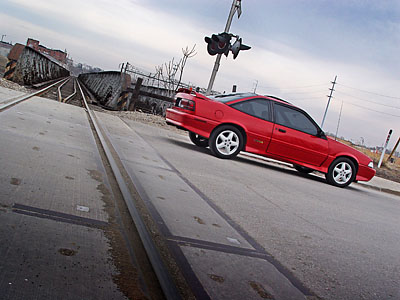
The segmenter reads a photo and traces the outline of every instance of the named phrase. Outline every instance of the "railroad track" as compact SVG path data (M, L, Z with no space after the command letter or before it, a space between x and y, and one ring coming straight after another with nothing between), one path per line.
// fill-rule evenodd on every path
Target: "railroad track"
M83 106L82 101L81 95L77 92L77 77L71 76L65 80L61 82L57 82L55 86L45 91L41 96L49 99L65 103L68 103L80 106Z
M11 101L6 101L6 104L0 104L0 114L36 96L46 97L51 100L70 104L83 107L86 111L89 122L91 125L93 135L97 143L98 149L102 156L104 156L103 161L104 167L111 170L108 174L116 183L134 224L137 232L142 243L141 247L145 249L148 260L151 262L151 266L162 290L163 297L170 299L181 299L181 295L176 286L152 238L151 234L148 230L135 204L136 202L130 190L131 188L125 180L118 163L119 158L117 157L110 139L105 132L88 103L87 97L81 84L76 77L68 77L55 82L35 92Z

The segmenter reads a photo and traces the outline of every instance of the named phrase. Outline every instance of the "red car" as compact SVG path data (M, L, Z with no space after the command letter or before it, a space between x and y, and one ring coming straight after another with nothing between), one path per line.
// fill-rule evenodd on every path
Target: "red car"
M291 163L299 172L306 173L316 170L325 173L327 182L338 187L345 187L354 181L369 181L375 174L372 160L362 153L327 136L316 123L306 112L284 100L271 96L263 96L251 93L242 93L226 94L208 97L190 90L180 89L175 98L175 107L166 110L166 123L189 131L189 137L194 144L201 147L209 147L213 155L222 158L234 158L240 151L244 151Z

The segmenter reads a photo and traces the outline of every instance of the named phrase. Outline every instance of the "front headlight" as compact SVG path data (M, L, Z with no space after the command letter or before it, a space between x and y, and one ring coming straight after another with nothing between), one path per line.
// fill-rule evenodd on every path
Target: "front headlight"
M371 161L368 165L368 167L373 168L373 161Z

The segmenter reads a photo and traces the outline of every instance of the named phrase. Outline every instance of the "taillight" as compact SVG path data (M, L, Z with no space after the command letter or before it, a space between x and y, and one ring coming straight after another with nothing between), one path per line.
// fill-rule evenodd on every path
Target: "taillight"
M176 103L176 107L177 106L181 108L186 110L195 111L195 101L182 98L178 98Z

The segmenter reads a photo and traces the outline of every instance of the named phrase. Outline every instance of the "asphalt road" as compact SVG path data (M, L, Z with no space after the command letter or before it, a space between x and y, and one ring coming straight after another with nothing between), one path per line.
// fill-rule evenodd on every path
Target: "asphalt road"
M208 149L202 149L192 144L187 136L175 132L126 120L130 127L154 148L168 162L261 245L307 287L323 299L400 299L400 198L352 184L349 188L341 189L329 185L320 177L313 175L303 175L290 168L274 163L269 163L241 155L233 160L223 160L213 157Z

